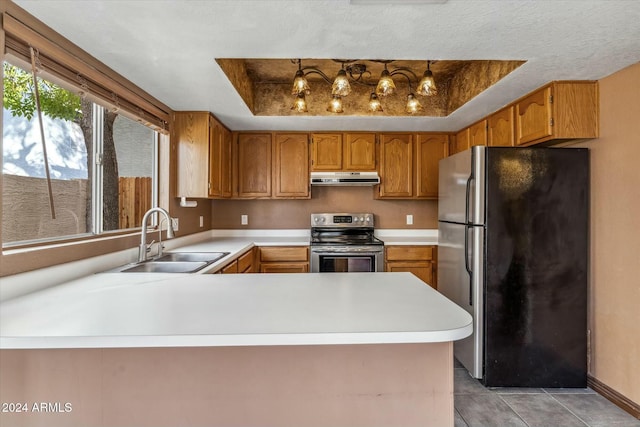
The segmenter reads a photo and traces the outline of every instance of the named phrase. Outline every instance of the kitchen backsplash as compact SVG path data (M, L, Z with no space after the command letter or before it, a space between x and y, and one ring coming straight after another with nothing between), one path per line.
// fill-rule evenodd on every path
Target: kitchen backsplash
M308 200L211 200L212 229L304 229L310 227L310 214L322 212L371 212L375 214L376 228L381 229L437 229L437 201L427 200L373 200L372 187L313 187L312 198ZM241 215L248 215L248 225L241 225ZM407 225L407 215L413 215L413 225Z

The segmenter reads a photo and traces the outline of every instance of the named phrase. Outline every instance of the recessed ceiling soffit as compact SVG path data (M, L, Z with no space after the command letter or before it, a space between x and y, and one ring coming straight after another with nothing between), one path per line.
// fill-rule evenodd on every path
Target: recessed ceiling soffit
M291 94L294 77L299 68L298 59L216 58L217 62L235 89L255 116L418 116L445 117L499 81L526 61L478 60L467 61L445 60L429 61L429 68L433 75L437 89L436 95L422 96L417 94L417 86L427 67L427 60L396 60L392 61L370 60L300 59L300 66L304 71L310 89L305 97L307 112L299 112L292 108L297 96ZM351 72L351 94L341 97L343 113L328 112L327 107L332 98L332 82L342 67ZM386 65L392 75L396 88L392 95L380 97L383 112L371 112L368 107L370 98ZM418 111L407 113L407 97L412 92L420 104ZM330 81L320 75L312 70L320 70Z

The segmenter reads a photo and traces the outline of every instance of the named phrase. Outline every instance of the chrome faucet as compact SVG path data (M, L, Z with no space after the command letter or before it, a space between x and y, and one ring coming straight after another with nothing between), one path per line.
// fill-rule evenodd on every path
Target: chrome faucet
M166 217L167 223L167 239L174 237L174 232L173 230L171 217L170 217L168 212L164 209L159 207L155 207L148 210L144 215L142 220L141 241L139 247L139 251L138 262L143 262L147 260L147 254L150 250L150 244L148 248L147 246L146 239L148 218L152 213L157 212L162 214ZM160 234L161 232L160 225L162 221L158 221L158 226Z

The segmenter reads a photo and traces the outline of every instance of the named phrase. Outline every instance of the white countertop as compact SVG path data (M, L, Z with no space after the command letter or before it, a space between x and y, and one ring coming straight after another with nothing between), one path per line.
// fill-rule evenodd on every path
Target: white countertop
M93 275L4 302L0 306L0 349L48 348L170 347L207 346L300 345L328 344L419 343L459 340L471 334L472 320L469 314L409 273L336 273L219 275L126 273L106 273Z

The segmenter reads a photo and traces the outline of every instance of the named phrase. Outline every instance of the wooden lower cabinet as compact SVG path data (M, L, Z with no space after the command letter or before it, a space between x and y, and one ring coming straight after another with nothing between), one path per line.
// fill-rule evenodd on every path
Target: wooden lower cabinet
M251 248L245 252L237 258L227 264L215 273L221 274L255 273L255 248Z
M255 273L255 248L251 248L251 249L247 251L243 254L237 259L238 267L238 273Z
M258 247L259 271L261 273L305 273L309 271L309 250L308 246L279 246L275 247Z
M237 259L236 259L222 268L220 271L223 274L237 274L238 272L238 263Z
M419 245L411 246L399 245L395 246L389 245L385 247L385 271L390 272L410 272L420 279L437 290L436 273L437 246L427 245Z

